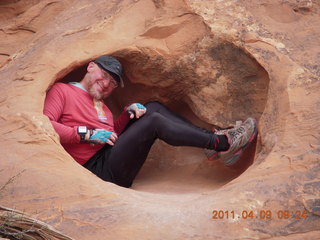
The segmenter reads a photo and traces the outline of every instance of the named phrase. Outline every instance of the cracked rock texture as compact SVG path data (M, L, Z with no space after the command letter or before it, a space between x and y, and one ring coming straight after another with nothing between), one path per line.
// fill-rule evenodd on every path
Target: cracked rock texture
M320 239L320 99L320 48L320 3L316 0L169 0L115 0L109 1L37 0L13 1L5 0L0 2L0 93L0 145L1 150L0 173L0 204L26 212L76 239L275 239ZM205 127L228 127L237 120L252 116L258 119L259 135L255 144L250 147L237 166L229 169L218 162L207 162L201 149L169 146L160 141L155 144L145 165L131 189L125 189L100 180L76 163L63 149L49 121L42 113L45 93L55 81L79 81L88 62L101 54L111 54L119 58L125 69L126 88L115 90L114 95L106 101L117 115L124 104L134 101L160 100L199 125ZM221 210L220 219L213 219L215 210ZM253 215L244 218L251 210ZM264 219L266 212L271 219Z

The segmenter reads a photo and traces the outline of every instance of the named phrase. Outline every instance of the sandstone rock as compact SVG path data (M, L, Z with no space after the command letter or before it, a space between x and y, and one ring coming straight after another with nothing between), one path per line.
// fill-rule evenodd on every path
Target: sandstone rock
M0 63L1 68L0 97L1 124L0 205L27 212L75 239L315 239L320 235L319 203L320 191L319 77L320 3L314 0L264 0L260 1L244 0L207 1L199 0L139 0L87 1L58 0L30 1L1 1L0 6L0 24L1 28ZM250 115L259 120L259 136L236 168L228 168L217 162L207 162L201 150L181 147L175 148L158 141L131 190L125 189L100 180L76 163L63 149L48 119L41 114L46 90L56 81L80 80L85 64L101 54L113 54L121 60L125 69L126 88L117 90L107 102L116 113L126 104L132 101L160 100L203 127L226 127ZM221 215L214 220L215 210Z

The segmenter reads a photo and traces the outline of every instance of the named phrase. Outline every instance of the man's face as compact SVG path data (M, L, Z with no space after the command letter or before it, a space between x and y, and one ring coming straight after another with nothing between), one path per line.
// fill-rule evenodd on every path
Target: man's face
M90 95L94 98L98 100L102 100L109 96L112 92L118 85L117 83L112 77L109 73L100 68L97 64L93 63L89 63L92 64L88 68L88 72L90 77L88 81L88 90Z

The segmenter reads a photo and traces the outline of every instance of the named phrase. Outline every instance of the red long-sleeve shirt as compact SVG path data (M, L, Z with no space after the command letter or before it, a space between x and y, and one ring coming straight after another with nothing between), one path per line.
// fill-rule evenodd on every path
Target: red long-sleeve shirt
M126 111L122 112L117 121L114 122L112 113L109 109L103 102L94 100L88 92L74 85L62 83L56 83L48 92L45 100L44 109L44 114L48 116L55 130L60 137L60 141L65 150L80 164L82 165L88 161L93 155L104 146L100 144L90 144L80 143L80 138L77 132L77 126L87 126L88 129L97 128L103 129L117 133L119 135L123 130L129 121L130 119Z

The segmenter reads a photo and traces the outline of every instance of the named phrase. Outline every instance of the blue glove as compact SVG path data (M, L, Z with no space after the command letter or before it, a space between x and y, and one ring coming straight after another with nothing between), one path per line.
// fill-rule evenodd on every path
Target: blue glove
M130 105L129 105L126 110L128 113L131 119L135 117L138 118L139 118L145 114L147 110L146 107L139 103L134 103Z
M88 140L86 140L90 143L99 144L106 144L106 143L110 145L114 145L114 143L117 139L118 138L116 134L112 132L104 130L105 129L91 129L90 132L90 136Z

